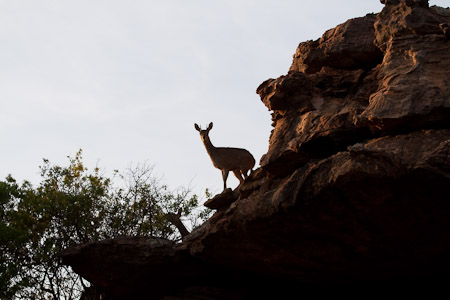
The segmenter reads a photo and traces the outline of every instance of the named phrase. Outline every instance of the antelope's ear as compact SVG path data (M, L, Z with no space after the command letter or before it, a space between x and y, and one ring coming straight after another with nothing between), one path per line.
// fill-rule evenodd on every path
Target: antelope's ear
M208 127L207 130L211 130L213 126L213 122L211 122Z
M194 125L196 130L200 132L201 130L201 128L199 127L200 126L195 123Z

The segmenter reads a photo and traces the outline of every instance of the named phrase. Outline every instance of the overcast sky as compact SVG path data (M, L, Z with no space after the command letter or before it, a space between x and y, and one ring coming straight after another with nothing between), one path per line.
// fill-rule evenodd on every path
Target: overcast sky
M60 165L68 165L67 155L73 156L81 147L88 168L101 167L108 176L114 169L124 170L131 164L146 162L155 165L155 175L162 176L169 187L190 186L198 193L208 188L215 193L222 190L221 172L214 168L194 127L194 122L204 127L210 122L215 122L210 137L215 146L247 148L258 160L267 150L271 125L270 114L255 92L258 85L268 78L275 78L287 73L299 42L318 38L327 30L349 19L382 10L379 0L316 0L312 1L270 0L146 0L71 0L0 0L0 164L0 181L9 173L20 181L26 179L37 185L39 181L39 167L44 157ZM429 1L440 6L448 6L448 0ZM235 187L238 181L230 174L229 185Z

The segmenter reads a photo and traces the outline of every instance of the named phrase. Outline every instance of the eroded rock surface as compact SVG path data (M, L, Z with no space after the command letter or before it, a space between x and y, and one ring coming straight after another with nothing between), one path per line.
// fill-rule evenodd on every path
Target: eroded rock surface
M216 210L228 208L229 206L239 198L239 193L237 190L233 191L230 189L228 189L223 192L206 201L203 205L211 209L218 209Z
M429 6L426 0L382 0L385 6L381 13L350 20L326 32L319 40L300 43L288 74L264 82L256 89L262 101L273 113L273 130L268 151L261 160L261 168L253 172L240 189L238 197L217 205L218 211L202 226L184 238L183 243L158 242L153 244L139 238L128 238L126 245L114 240L80 246L64 252L64 261L93 283L115 298L127 297L130 292L135 298L157 299L253 299L270 295L280 299L280 291L290 294L313 287L334 285L343 288L365 285L381 290L385 287L447 282L450 265L450 104L450 43L447 32L450 21L450 9ZM163 284L166 280L173 282L174 286Z
M174 242L162 239L154 239L146 237L122 237L119 238L84 244L65 250L61 253L64 263L71 265L75 272L79 273L86 279L95 284L97 288L113 298L122 299L155 299L165 296L164 292L176 291L193 283L189 280L199 280L207 273L200 263L194 263L184 251L176 251L176 246ZM155 288L149 290L149 281Z

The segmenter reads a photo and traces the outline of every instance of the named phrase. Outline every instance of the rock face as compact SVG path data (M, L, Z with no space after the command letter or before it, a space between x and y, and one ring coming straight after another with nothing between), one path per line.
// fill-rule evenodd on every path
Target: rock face
M272 111L273 125L269 149L261 160L261 168L252 173L241 188L237 200L216 199L220 208L203 226L186 236L182 244L127 237L125 246L120 239L83 245L64 251L62 260L113 298L170 299L251 299L272 295L280 299L280 292L290 293L319 286L338 285L345 288L355 284L382 287L392 285L445 281L449 279L450 255L450 91L450 43L447 29L450 22L450 10L429 6L426 0L384 0L385 8L378 14L350 20L326 32L319 40L300 43L288 74L262 83L257 90L264 104Z

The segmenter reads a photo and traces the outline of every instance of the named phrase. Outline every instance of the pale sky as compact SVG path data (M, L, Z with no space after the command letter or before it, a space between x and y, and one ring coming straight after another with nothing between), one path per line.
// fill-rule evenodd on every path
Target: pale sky
M61 165L68 165L67 155L73 156L81 147L87 168L92 169L98 164L108 176L115 169L124 170L132 163L155 164L155 175L162 176L171 189L190 185L196 193L201 193L207 188L214 192L222 192L221 172L214 168L194 127L195 122L204 128L210 121L215 122L210 137L215 146L247 148L254 156L258 167L260 156L267 151L271 125L270 114L255 92L259 84L269 78L275 78L287 73L297 46L300 42L319 38L327 30L349 19L382 10L379 0L317 0L313 1L269 0L126 0L0 0L0 148L0 181L10 174L20 181L26 179L37 185L39 181L39 168L44 158ZM429 3L447 7L449 0L436 0ZM238 182L231 173L227 184L234 188Z

